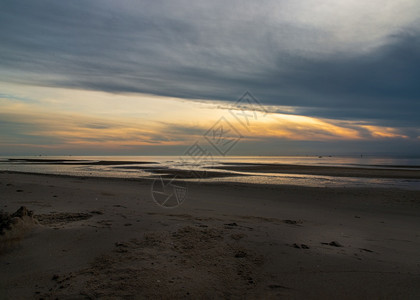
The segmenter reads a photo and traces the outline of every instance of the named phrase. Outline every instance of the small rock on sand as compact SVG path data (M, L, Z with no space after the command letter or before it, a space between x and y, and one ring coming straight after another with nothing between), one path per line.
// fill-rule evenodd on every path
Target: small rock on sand
M295 248L300 249L310 249L310 247L305 244L300 244L300 245L296 243L295 242L292 246Z
M335 247L343 247L343 245L336 241L332 241L328 243L326 243L324 242L320 244L327 245Z

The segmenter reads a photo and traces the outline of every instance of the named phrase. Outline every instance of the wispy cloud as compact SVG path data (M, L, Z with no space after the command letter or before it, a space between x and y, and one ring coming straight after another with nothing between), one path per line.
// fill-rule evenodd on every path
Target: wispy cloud
M418 118L420 90L415 79L419 77L420 49L420 22L416 13L420 8L418 1L350 1L264 1L263 6L249 2L193 1L122 2L116 6L113 1L67 2L46 1L36 2L10 1L2 2L0 12L0 54L0 80L53 86L126 93L144 93L181 98L232 101L245 90L250 90L266 104L305 108L305 115L318 117L359 119L367 118L383 125L394 123L419 125Z
M182 118L176 116L166 119L164 115L160 115L159 109L149 111L151 118L134 117L130 114L114 116L110 114L104 114L103 111L112 111L113 103L107 103L105 96L102 100L102 109L98 112L87 113L85 107L77 106L78 110L70 111L59 111L55 105L48 109L41 99L36 106L23 100L11 100L3 99L0 105L2 109L0 116L0 146L5 149L20 147L49 150L56 149L75 149L96 150L105 148L109 151L136 150L140 147L184 147L184 150L202 137L222 116L227 118L231 125L243 134L242 143L246 149L248 144L258 142L262 144L269 144L273 141L304 141L308 142L351 141L375 141L398 139L415 140L419 133L419 129L412 129L408 134L404 133L404 128L395 128L373 125L366 122L343 121L339 120L309 117L295 114L287 114L272 112L266 114L255 121L245 130L239 122L230 113L228 108L220 108L216 102L212 107L207 104L203 106L199 103L194 104L198 107L192 108L190 102L180 100L175 106L182 114ZM169 107L174 104L174 100L155 99L162 104L167 103ZM72 93L79 95L74 90L68 90L70 98ZM253 115L253 111L243 111L248 115ZM86 97L93 92L84 92ZM141 103L141 99L135 98ZM256 113L263 115L260 111Z

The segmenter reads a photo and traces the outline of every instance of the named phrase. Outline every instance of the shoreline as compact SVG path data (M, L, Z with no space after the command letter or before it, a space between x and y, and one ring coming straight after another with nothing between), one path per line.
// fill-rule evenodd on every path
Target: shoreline
M195 172L201 172L206 178L210 178L230 176L243 176L249 174L257 174L261 175L280 174L317 175L323 176L342 177L377 178L416 179L420 179L420 166L382 165L363 165L343 166L339 165L335 166L310 165L273 163L247 163L223 162L218 166L204 166L204 169L198 169L172 168L157 162L112 161L96 161L88 162L80 160L72 160L71 163L66 163L67 160L15 159L20 162L15 165L28 165L37 166L48 165L79 166L83 165L90 166L109 166L117 170L132 170L147 171L153 174L176 175L180 178L192 178L188 173ZM35 172L5 170L0 170L0 172L4 172L39 173ZM143 165L141 166L130 166L132 165ZM39 174L50 174L45 172ZM66 174L56 174L59 175L68 175Z
M177 172L159 175L157 172L155 179L154 177L141 176L135 177L122 177L100 176L89 175L89 176L66 174L58 174L35 172L13 171L0 170L0 174L8 174L42 176L54 178L63 178L85 180L92 179L108 181L125 182L136 182L142 184L151 184L160 178L164 180L170 180L172 176L177 175L174 181L179 181L194 185L198 184L202 185L217 186L228 186L235 185L245 187L249 186L275 188L286 188L323 189L327 188L332 189L373 189L388 190L415 191L419 191L419 189L412 188L391 186L392 187L382 186L371 186L367 185L363 186L356 186L352 185L346 186L324 186L318 187L310 185L298 184L272 183L251 182L231 181L215 181L205 180L209 178L182 177L178 175ZM376 177L365 177L369 179L375 178L382 179L406 179L404 178L392 178L384 177L380 178ZM290 173L290 175L318 175L316 174L310 174ZM240 177L248 175L245 175L240 174L236 176L219 176L222 177ZM336 176L328 175L319 175L333 178ZM363 179L363 177L348 177L351 178L358 178ZM263 176L263 174L253 175L256 176ZM412 180L412 178L407 178L407 180ZM193 179L199 179L196 181Z

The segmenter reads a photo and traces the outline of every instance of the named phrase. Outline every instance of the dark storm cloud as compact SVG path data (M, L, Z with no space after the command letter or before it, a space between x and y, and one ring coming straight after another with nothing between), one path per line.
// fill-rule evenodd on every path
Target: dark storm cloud
M420 76L420 37L415 35L402 35L391 38L392 43L382 47L367 55L348 58L334 57L318 61L306 61L294 64L286 78L282 78L284 87L292 87L302 90L302 94L297 91L285 105L293 105L294 100L304 107L301 112L315 115L343 119L349 118L370 119L376 119L384 121L390 125L409 125L413 123L420 126L419 110L420 106L420 86L417 81Z
M371 51L360 52L358 48L332 52L327 55L309 55L311 46L329 33L305 26L288 23L274 24L260 15L251 14L241 17L242 12L255 8L248 4L231 3L208 6L202 1L193 8L189 2L145 2L134 4L129 2L97 1L4 1L0 4L0 80L43 85L98 90L118 93L135 92L194 99L234 101L247 89L267 105L295 106L300 113L311 116L355 120L369 120L381 125L415 127L420 125L420 86L417 81L420 76L420 37L417 30L410 29L388 36L385 43ZM302 44L305 51L294 51L288 44Z

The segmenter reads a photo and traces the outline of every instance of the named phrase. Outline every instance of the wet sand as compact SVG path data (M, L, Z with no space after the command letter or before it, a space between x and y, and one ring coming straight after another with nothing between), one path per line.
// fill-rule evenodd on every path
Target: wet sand
M152 176L172 177L175 176L180 179L203 179L242 176L246 175L283 174L318 175L324 176L343 177L378 178L411 179L420 179L420 166L406 166L368 165L361 167L360 165L348 166L329 166L313 165L279 164L247 163L222 163L217 165L209 166L205 169L189 168L175 168L162 165L158 162L144 161L105 161L101 160L97 161L49 159L9 159L5 161L16 164L41 165L50 165L93 166L107 166L116 170L133 170L146 171Z
M188 183L187 198L181 206L171 209L162 208L153 201L151 194L152 181L23 174L2 172L0 176L0 209L12 214L23 205L34 212L33 223L25 229L25 235L7 245L0 255L0 299L62 299L215 298L295 298L299 299L340 298L348 299L367 298L389 298L416 299L420 297L420 263L419 259L420 239L420 192L394 189L352 188L318 188L289 186L210 183Z
M397 167L385 166L347 167L341 166L317 166L299 165L277 164L264 164L230 163L222 166L216 166L212 169L220 169L239 172L269 173L290 174L321 175L339 177L351 177L374 178L395 178L416 179L420 179L420 167L406 166L395 166Z
M81 160L65 159L67 160L59 159L43 159L45 158L39 159L12 159L10 158L4 161L5 162L25 164L25 163L30 164L40 164L63 165L91 165L96 166L94 165L105 166L119 165L144 164L156 164L156 162L152 162L148 161L147 162L133 161L117 161L103 160L95 161Z

